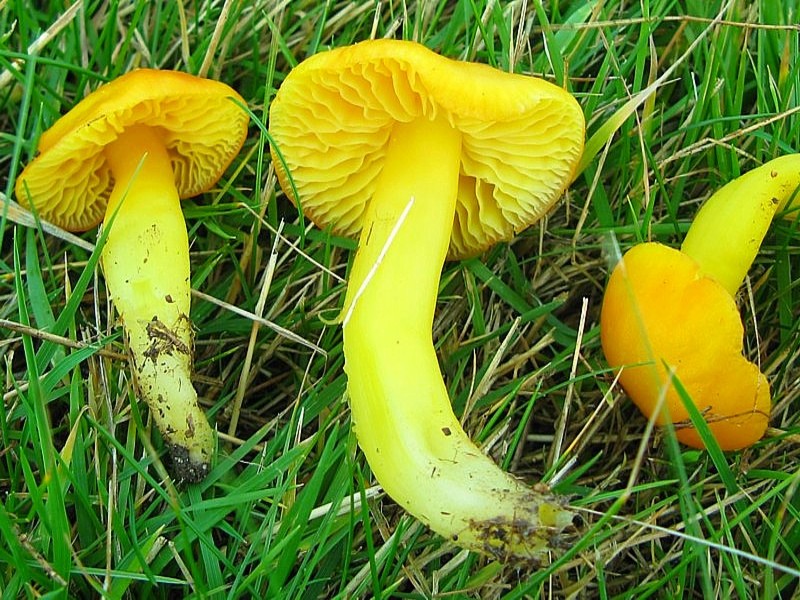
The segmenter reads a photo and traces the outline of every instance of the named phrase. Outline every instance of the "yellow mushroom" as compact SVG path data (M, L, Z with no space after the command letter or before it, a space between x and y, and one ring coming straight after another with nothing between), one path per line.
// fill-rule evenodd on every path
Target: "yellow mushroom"
M693 447L704 447L678 391L670 381L672 371L706 420L720 447L730 450L750 445L762 437L768 422L770 406L769 384L756 366L742 356L743 327L734 299L717 281L702 274L697 263L684 253L657 243L643 243L635 246L627 252L609 280L601 313L601 340L607 361L613 367L622 367L620 383L643 414L650 417L656 409L663 393L665 409L656 415L656 424L675 423L677 439Z
M575 98L556 86L535 78L501 72L488 66L448 60L413 42L378 40L321 53L301 63L286 78L272 104L270 114L273 158L283 190L318 226L361 239L350 272L342 318L349 399L356 436L378 481L394 500L435 531L462 546L501 557L534 557L549 548L573 519L561 500L542 488L532 489L503 471L473 444L454 415L433 348L431 331L441 269L446 257L459 258L476 254L496 242L510 238L546 213L571 181L583 147L584 118Z
M608 283L601 312L601 342L610 366L621 369L620 383L640 410L650 418L661 404L663 410L654 416L656 424L674 423L678 441L696 448L705 447L692 422L674 380L678 380L707 423L719 446L724 450L742 449L761 439L768 425L771 405L770 385L757 366L743 356L743 325L734 298L777 211L787 207L800 185L800 153L777 158L739 177L716 192L697 213L680 251L653 242L631 247L613 271Z
M248 120L241 97L227 85L177 72L141 69L128 73L91 93L40 137L37 156L18 177L15 190L19 203L34 208L40 217L71 231L89 230L103 220L108 233L101 257L107 288L124 327L139 393L148 405L168 447L175 477L187 481L198 481L207 474L214 448L213 432L197 401L197 394L191 382L193 337L190 319L190 283L189 242L179 200L200 194L213 186L241 148L246 135Z

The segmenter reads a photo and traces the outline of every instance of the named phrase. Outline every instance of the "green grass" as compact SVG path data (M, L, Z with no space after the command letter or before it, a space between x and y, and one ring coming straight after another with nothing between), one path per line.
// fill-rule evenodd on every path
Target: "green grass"
M752 300L741 296L747 355L760 362L774 386L773 434L741 453L699 452L682 447L668 434L652 430L619 389L600 352L598 322L604 284L618 251L648 238L677 246L698 206L722 183L779 154L794 151L800 138L797 4L790 0L732 1L682 0L503 2L468 0L412 2L193 2L84 2L69 12L59 3L0 2L0 192L11 198L14 178L34 154L38 136L91 89L137 66L177 69L222 80L241 92L254 116L247 145L215 190L184 204L192 245L194 303L197 385L211 420L222 433L217 464L204 484L176 489L160 464L162 446L146 411L135 400L122 340L92 248L97 232L82 233L80 246L62 234L0 222L0 350L6 385L0 411L0 587L3 597L402 598L674 597L771 598L795 594L800 568L798 405L800 397L797 222L774 225L750 274ZM342 303L347 266L356 244L310 227L278 189L270 162L265 124L270 101L290 67L318 51L374 36L416 39L443 54L542 76L570 89L586 111L589 143L583 171L545 222L477 258L445 266L434 333L445 382L468 431L500 464L533 484L547 476L582 515L565 551L540 567L498 563L464 551L428 532L378 491L349 426L340 330L332 321ZM258 314L301 338L285 336L232 307Z

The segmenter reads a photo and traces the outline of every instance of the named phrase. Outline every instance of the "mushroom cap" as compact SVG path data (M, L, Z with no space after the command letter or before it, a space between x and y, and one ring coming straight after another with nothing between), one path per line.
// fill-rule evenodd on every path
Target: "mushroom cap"
M715 280L702 274L697 263L682 252L656 243L643 243L630 249L612 273L606 291L601 313L601 343L608 362L613 368L621 368L620 383L639 409L649 418L655 411L669 379L668 370L672 370L704 418L722 450L733 450L751 445L762 437L768 424L771 405L769 383L758 367L743 356L743 326L733 297ZM671 383L665 393L665 411L656 416L656 423L662 425L668 420L675 424L677 438L683 443L696 448L704 447L675 386Z
M202 193L213 186L239 151L245 140L249 117L241 107L245 102L233 89L222 83L175 71L138 69L121 76L91 93L41 135L38 146L38 155L23 171L17 180L15 190L18 201L28 208L32 203L42 218L68 230L81 231L92 228L104 218L108 198L114 185L113 176L105 160L103 149L128 127L140 124L148 125L162 131L165 148L170 156L179 197L186 198Z
M412 41L374 40L321 53L302 62L287 75L270 108L271 151L281 187L316 225L353 238L361 231L364 212L378 180L393 124L421 118L433 119L444 113L452 126L463 134L457 205L448 257L460 258L476 254L498 241L507 240L543 216L571 182L583 149L585 126L582 110L570 93L541 79L503 72L488 66L447 59Z

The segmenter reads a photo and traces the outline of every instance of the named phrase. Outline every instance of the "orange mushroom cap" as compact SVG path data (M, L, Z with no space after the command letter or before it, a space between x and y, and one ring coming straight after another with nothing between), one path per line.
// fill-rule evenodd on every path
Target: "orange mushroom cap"
M654 419L657 424L674 423L678 440L691 447L703 448L704 444L690 419L682 398L671 378L677 378L705 420L722 450L735 450L751 445L763 436L768 424L771 403L769 382L757 367L743 356L743 326L733 297L713 278L703 275L698 264L683 252L655 243L643 243L629 250L614 270L608 284L601 312L601 342L607 360L612 367L620 369L620 383L636 405L646 416L651 417L664 396L663 409Z
M95 90L41 135L38 145L38 155L23 171L17 180L15 190L17 201L28 208L32 201L40 217L70 231L83 231L93 227L103 220L114 180L103 150L124 130L135 125L146 125L158 132L169 155L179 197L186 198L205 192L216 182L239 151L246 136L249 116L233 99L244 105L244 100L231 88L223 83L176 71L141 69L127 73Z

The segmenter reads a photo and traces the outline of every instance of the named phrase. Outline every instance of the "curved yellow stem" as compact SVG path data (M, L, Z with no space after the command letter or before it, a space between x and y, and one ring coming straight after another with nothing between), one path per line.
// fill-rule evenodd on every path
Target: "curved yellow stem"
M553 547L554 536L572 522L572 514L553 496L545 491L534 491L506 473L481 452L467 436L453 412L430 336L440 274L447 252L454 215L459 171L460 135L443 119L395 125L380 181L366 215L359 246L351 271L343 316L345 365L351 409L358 441L378 481L395 501L439 534L454 540L461 546L502 557L517 556L530 558Z
M800 184L800 154L791 154L774 159L744 174L725 185L712 195L697 213L680 249L699 264L702 272L718 281L731 295L735 295L742 283L757 253L776 212L787 207L787 203L794 198Z
M213 450L213 432L197 401L197 394L191 382L193 337L190 319L190 274L188 237L169 158L158 136L149 127L140 126L127 129L105 151L116 182L110 200L105 222L109 232L102 256L103 269L108 289L126 332L139 392L149 406L158 427L168 445L176 477L188 481L198 481L207 474Z

